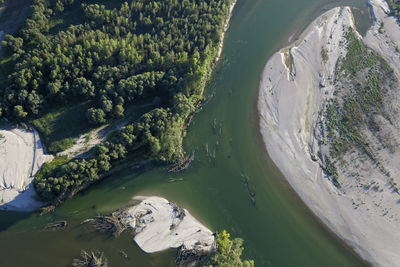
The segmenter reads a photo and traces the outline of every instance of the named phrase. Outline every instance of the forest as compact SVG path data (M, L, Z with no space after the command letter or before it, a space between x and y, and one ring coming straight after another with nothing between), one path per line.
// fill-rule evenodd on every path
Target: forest
M69 160L57 159L45 165L35 178L34 186L41 200L56 203L106 175L113 167L135 161L152 160L173 163L183 158L182 139L191 116L198 108L202 101L204 88L215 62L225 22L228 16L231 0L139 0L133 1L111 0L104 1L86 0L34 0L31 13L24 26L13 36L7 34L3 42L4 54L0 68L0 111L1 119L34 124L44 140L53 133L43 130L49 111L74 110L75 114L61 124L72 124L82 118L93 128L125 116L126 109L139 105L148 104L151 108L134 121L115 132L103 143L95 147L89 157ZM67 147L60 146L55 152ZM76 109L77 104L84 108Z

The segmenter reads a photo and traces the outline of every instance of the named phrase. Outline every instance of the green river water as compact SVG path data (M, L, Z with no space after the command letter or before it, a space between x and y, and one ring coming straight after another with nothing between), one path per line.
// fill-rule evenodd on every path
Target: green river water
M234 10L231 26L226 35L222 61L216 69L207 89L207 95L214 96L195 117L185 140L185 149L195 153L195 160L188 169L181 173L171 174L166 171L166 167L150 168L143 170L126 170L103 181L62 205L52 214L40 216L36 213L0 213L0 267L27 266L71 266L71 260L79 256L81 250L97 250L104 251L110 266L174 266L175 250L148 255L141 252L127 233L114 239L108 235L91 232L80 225L81 221L99 214L105 214L128 204L133 195L161 195L187 208L199 219L214 231L226 229L234 235L245 239L245 257L254 259L257 266L363 266L367 265L354 252L322 225L303 204L268 157L258 129L257 102L259 76L266 61L278 48L286 44L293 33L299 33L318 15L329 8L343 4L362 7L358 13L366 15L366 0L331 1L327 0L239 0ZM68 220L68 228L56 231L42 231L47 223L57 220ZM256 191L256 206L252 205L248 191ZM249 178L249 188L242 182L241 173ZM367 19L362 18L359 24L365 28ZM128 258L122 256L121 249L127 254Z

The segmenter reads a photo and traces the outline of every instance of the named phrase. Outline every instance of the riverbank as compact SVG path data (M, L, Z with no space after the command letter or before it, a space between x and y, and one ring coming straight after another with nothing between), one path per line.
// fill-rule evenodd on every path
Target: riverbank
M219 45L218 47L217 56L215 60L215 65L217 65L219 61L221 56L225 38L225 35L230 26L230 22L234 8L237 2L237 0L232 0L232 2L229 8L228 16L227 17L224 23L223 31L221 36L221 40Z
M37 172L44 163L52 160L53 156L46 154L40 139L39 135L36 130L29 131L21 128L9 128L3 127L0 131L0 173L1 177L0 182L0 210L7 210L30 211L38 208L44 204L36 200L36 194L33 187L32 182Z
M319 159L321 150L315 127L327 102L332 98L335 91L334 84L336 62L347 53L345 45L346 41L345 33L350 26L356 31L351 11L348 7L333 9L325 13L314 21L294 44L273 55L266 65L261 78L258 105L260 116L260 127L269 155L304 202L325 224L350 245L365 259L377 266L394 266L399 259L397 254L400 237L396 209L398 196L390 191L380 192L366 191L357 179L345 181L341 189L336 187L322 169L323 159ZM387 4L380 0L370 0L375 18L374 25L363 40L367 45L382 55L396 72L397 55L395 49L400 34L398 24L393 23L393 18L386 16ZM384 31L380 28L384 20ZM382 177L382 184L387 187Z

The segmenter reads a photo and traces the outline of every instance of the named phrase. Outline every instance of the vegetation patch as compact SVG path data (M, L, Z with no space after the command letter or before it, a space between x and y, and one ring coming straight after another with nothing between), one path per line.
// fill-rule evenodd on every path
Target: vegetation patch
M332 178L336 185L338 182L338 175L336 163L342 156L352 148L356 148L362 153L366 155L377 164L378 163L367 140L363 134L364 130L368 129L374 131L378 131L378 127L374 118L377 114L385 116L383 108L389 80L394 79L393 72L387 62L377 54L369 49L360 41L352 30L349 30L347 34L347 45L348 51L346 56L338 62L336 72L335 85L336 89L335 96L326 107L325 124L326 134L329 141L330 151L330 157L325 157L325 170Z
M392 15L396 16L398 19L399 21L400 19L400 0L387 0L388 3L390 7Z
M108 267L108 261L103 252L97 251L93 251L89 253L85 251L81 251L81 253L80 258L74 259L73 258L72 266L75 267Z
M37 173L35 178L40 179L42 179L50 174L53 170L62 165L68 161L68 158L65 156L60 156L62 157L58 157L54 158L51 162L48 162L44 163Z
M289 48L287 52L284 52L284 58L285 58L284 62L286 66L289 70L290 74L292 72L293 66L293 61L292 56L290 52L290 50Z
M324 47L322 47L321 50L321 56L324 63L326 63L329 59L328 50Z
M89 123L83 115L91 104L87 102L85 102L66 107L54 108L39 118L31 120L30 122L39 132L45 145L50 153L54 154L69 148L74 144L76 137L87 132L95 127L95 125Z
M222 267L227 266L250 267L254 267L254 260L244 260L241 258L243 250L243 239L239 238L231 239L229 234L225 229L223 231L217 234L217 247L216 251L205 260L206 261L199 266L208 267Z

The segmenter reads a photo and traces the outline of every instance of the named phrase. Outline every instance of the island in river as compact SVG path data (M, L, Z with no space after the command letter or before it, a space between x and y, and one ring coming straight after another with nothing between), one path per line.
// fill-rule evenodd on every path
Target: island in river
M356 29L352 12L348 6L331 9L316 19L294 44L281 50L272 56L266 65L261 78L258 104L261 132L269 154L291 185L310 209L338 235L350 245L365 259L376 266L396 266L400 260L399 252L400 238L400 195L398 186L399 180L400 139L398 134L400 130L400 27L396 18L392 16L388 3L383 0L369 0L374 22L364 37Z

